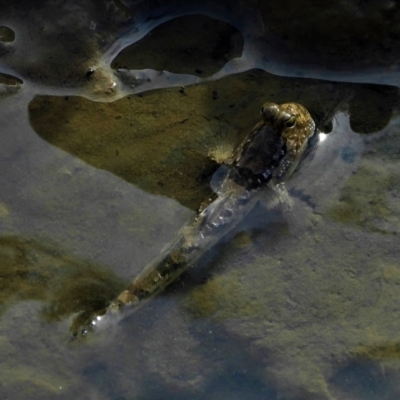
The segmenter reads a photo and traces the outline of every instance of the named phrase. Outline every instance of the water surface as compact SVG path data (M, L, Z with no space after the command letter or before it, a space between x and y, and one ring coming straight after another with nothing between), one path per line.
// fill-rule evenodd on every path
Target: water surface
M394 399L398 398L399 267L399 132L397 70L377 63L366 68L329 68L302 63L289 64L275 57L264 25L269 21L257 8L242 4L227 9L223 2L180 5L147 6L141 2L107 2L83 8L72 0L58 8L49 3L40 8L6 10L0 21L1 182L0 205L0 328L1 370L0 393L2 398L39 399L211 399ZM301 101L320 122L340 104L331 123L320 127L328 133L288 185L294 214L287 215L268 191L260 195L260 203L222 243L162 294L138 311L101 328L83 340L72 340L71 329L93 309L102 307L169 243L176 232L190 221L199 205L211 192L209 184L218 166L206 157L209 147L240 138L258 121L260 105L267 101ZM198 30L207 29L209 48L192 32L175 47L176 40L200 13ZM157 49L159 34L169 46L165 53ZM201 43L202 59L196 59L196 43Z

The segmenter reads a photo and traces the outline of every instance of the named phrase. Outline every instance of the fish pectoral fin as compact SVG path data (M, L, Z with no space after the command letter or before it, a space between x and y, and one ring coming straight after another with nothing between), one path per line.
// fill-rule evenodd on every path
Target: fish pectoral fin
M212 193L210 196L201 203L199 208L198 210L198 214L199 214L205 210L211 203L213 203L218 196L216 193Z
M273 192L275 196L275 203L282 207L284 212L286 211L290 211L292 208L292 204L293 202L291 197L288 192L286 187L283 183L273 184L269 183L271 184L269 185Z
M221 149L210 149L208 153L208 157L215 162L220 165L225 165L230 166L233 164L234 160L234 156L233 151L230 151L222 152Z
M295 204L295 200L288 192L285 185L282 183L276 184L272 184L270 181L269 187L272 191L272 195L262 196L260 199L260 204L264 206L268 210L274 209L278 209L284 218L289 224L296 223Z
M274 206L279 207L286 222L287 221L289 232L297 234L305 230L311 220L311 218L314 214L313 209L304 201L297 197L291 196L287 190L286 186L282 183L271 185L270 186L275 195L273 201L269 203L269 207Z
M219 121L207 121L200 131L197 135L198 136L195 147L198 153L206 156L215 162L220 165L226 165L230 166L234 161L235 157L235 151L237 138L236 129L229 124Z
M292 207L293 199L292 199L283 183L273 185L271 181L263 194L260 198L259 203L267 210L278 209L284 214L292 211Z

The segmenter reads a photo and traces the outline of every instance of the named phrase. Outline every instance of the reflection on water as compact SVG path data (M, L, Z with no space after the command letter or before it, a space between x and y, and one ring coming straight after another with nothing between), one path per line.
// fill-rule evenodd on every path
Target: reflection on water
M0 398L23 399L205 399L397 399L399 395L399 293L400 271L398 243L400 207L398 88L382 84L397 82L398 69L390 56L384 70L364 69L352 59L351 68L315 65L328 56L313 58L313 69L283 61L291 55L285 51L307 33L291 41L292 29L298 30L288 11L297 8L281 7L263 16L252 2L226 7L224 1L178 2L90 2L85 5L70 0L61 6L29 4L29 15L7 3L0 18L0 121L2 129L0 152L0 302ZM207 159L207 152L227 138L210 132L217 125L235 141L257 122L256 112L265 100L304 102L322 126L340 100L346 99L332 121L332 130L289 183L295 218L289 218L270 198L254 210L219 247L160 296L135 313L115 321L84 340L71 342L69 332L72 321L103 305L167 245L175 233L193 216L193 211L211 192L209 184L216 165ZM198 73L183 75L166 71L112 71L111 64L123 48L135 43L144 61L158 50L158 64L144 65L126 61L128 68L161 68L180 64L179 58L169 63L174 43L164 22L180 16L170 27L191 24L183 15L196 13L221 22L209 26L230 27L215 52L215 43L210 44L210 78ZM354 25L354 34L364 31L365 15L383 23L392 6L387 2L365 6L350 1L359 19L349 22L352 12L345 11L346 30ZM282 12L290 26L287 45L278 46L284 36L272 20ZM265 72L370 83L374 85L277 77ZM243 37L243 54L235 54L236 38L236 29ZM168 52L159 47L157 25L170 46ZM195 51L183 51L191 69L196 63ZM382 48L390 47L398 32L394 29ZM316 18L310 6L305 17ZM187 40L203 40L202 33ZM371 49L379 40L373 34Z

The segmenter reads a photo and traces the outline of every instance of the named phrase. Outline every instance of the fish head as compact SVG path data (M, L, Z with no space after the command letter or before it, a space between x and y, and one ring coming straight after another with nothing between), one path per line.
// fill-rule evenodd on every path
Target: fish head
M279 104L267 102L261 108L261 115L262 113L264 123L271 126L275 131L279 133L284 140L286 147L286 151L295 155L301 155L305 148L309 138L315 133L315 124L308 110L303 106L297 103L289 103Z

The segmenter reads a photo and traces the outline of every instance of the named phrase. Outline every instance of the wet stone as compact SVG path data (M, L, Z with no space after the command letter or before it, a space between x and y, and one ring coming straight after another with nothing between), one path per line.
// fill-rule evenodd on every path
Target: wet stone
M239 31L230 25L202 15L191 15L174 19L158 26L142 39L121 51L111 64L113 69L142 69L149 68L161 71L165 70L170 72L196 75L204 77L219 71L230 59L241 56L243 48L243 38ZM201 40L199 40L199 32L201 32Z
M361 2L356 0L334 1L329 3L310 0L274 0L258 2L258 7L261 13L265 28L265 38L274 50L274 56L286 62L314 65L324 65L334 69L363 68L382 66L398 67L399 49L398 43L400 37L399 26L400 14L399 3L392 1L369 1Z
M13 42L15 39L15 34L13 30L12 29L5 26L0 26L0 41L3 42Z
M22 80L18 78L8 74L0 73L0 84L2 84L14 86L18 84L22 84L23 82Z
M371 133L376 132L384 128L389 123L394 111L400 106L399 92L399 88L382 85L359 85L354 93L349 109L350 116L350 122L352 130L358 133Z

